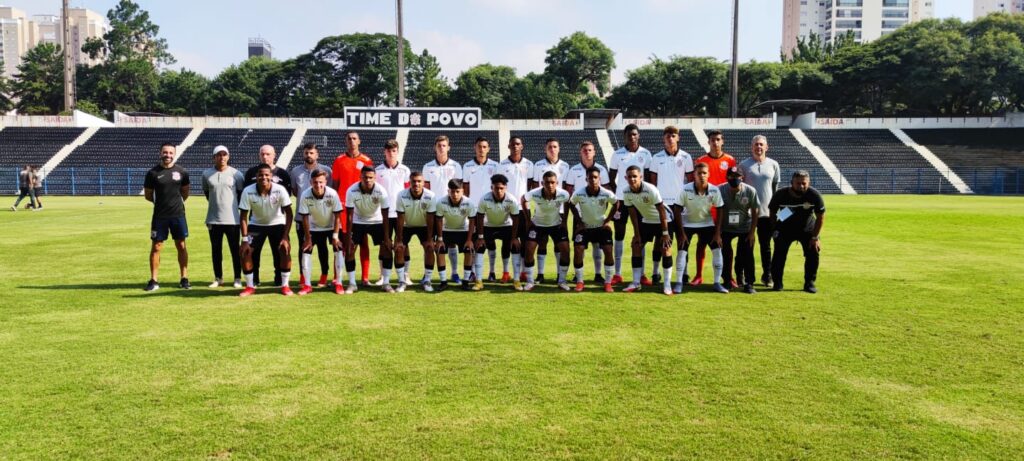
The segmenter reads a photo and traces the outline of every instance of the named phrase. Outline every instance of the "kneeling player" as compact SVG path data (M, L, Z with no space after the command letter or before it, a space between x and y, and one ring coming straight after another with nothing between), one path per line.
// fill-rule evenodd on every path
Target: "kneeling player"
M334 251L334 260L335 272L334 289L337 294L344 294L341 275L344 270L344 260L341 241L339 237L340 225L340 213L343 208L340 198L335 190L326 185L328 174L322 170L314 170L310 176L310 188L301 193L298 206L298 213L303 224L304 238L302 247L300 265L304 282L297 294L304 295L312 292L311 277L312 253L315 245L322 256L327 254L329 241ZM326 262L321 258L321 273L327 274Z
M438 199L436 205L436 221L443 240L436 250L439 255L449 254L449 248L464 254L463 276L461 280L462 289L467 290L478 291L483 288L482 278L477 278L475 282L470 282L473 271L473 263L475 259L472 237L475 229L475 219L469 219L477 214L476 209L469 199L463 196L463 182L457 178L448 181L448 194ZM447 274L444 256L437 258L440 281L438 292L447 289Z
M477 240L475 248L478 254L482 255L485 249L493 253L496 249L498 240L503 241L501 250L504 269L501 281L505 283L511 279L508 269L508 262L511 255L514 269L517 273L520 263L521 242L518 237L519 218L521 207L518 201L507 193L508 180L506 176L499 174L491 176L491 191L483 195L478 204L478 211L476 217ZM513 288L518 291L522 289L519 280L515 279L513 283ZM483 268L482 259L478 257L477 268L478 275Z
M568 238L566 226L567 208L565 204L569 202L570 196L568 192L559 187L559 182L557 174L551 170L542 175L542 185L528 192L522 199L523 212L526 216L529 224L528 239L526 246L525 264L527 272L527 284L523 290L532 291L535 286L533 277L535 260L535 254L539 242L545 242L549 237L554 242L559 259L558 266L558 287L566 292L571 289L566 281L569 263ZM533 204L532 213L530 206L531 202Z
M408 265L408 246L413 236L417 236L423 249L424 263L424 275L420 283L426 293L434 291L430 281L432 276L434 264L434 222L436 211L436 203L434 193L425 187L423 175L419 172L413 172L410 176L410 187L401 191L396 199L395 261L400 283L396 291L403 292L406 286L404 282L410 269Z
M648 242L655 242L654 248L655 264L661 260L665 275L663 286L663 294L673 295L670 282L672 278L671 237L669 230L670 216L666 210L659 192L653 184L643 181L640 168L636 165L628 167L626 173L627 187L623 196L623 205L627 207L633 228L632 255L633 281L624 291L633 292L641 290L643 271L643 247Z
M244 188L239 203L242 240L240 249L246 286L239 296L246 297L255 293L253 270L253 256L259 254L265 242L269 240L273 251L279 255L277 270L281 272L282 280L282 294L290 297L293 293L289 286L291 262L288 236L293 220L290 195L286 188L273 182L273 167L264 164L257 167L256 183Z
M698 235L698 245L705 244L712 248L714 277L714 291L721 293L729 293L720 283L723 267L723 259L721 247L721 222L713 219L712 208L721 208L724 203L718 187L708 185L709 169L707 163L698 163L694 168L694 181L684 186L676 203L682 208L676 211L678 225L682 226L684 237L678 242L677 269L683 272L673 289L677 293L682 292L682 282L685 276L689 243L693 235ZM683 209L686 214L680 214Z
M367 245L367 235L371 238L374 244L379 246L379 257L382 267L383 291L391 293L395 291L389 282L392 263L392 243L389 237L389 221L383 217L388 213L388 198L386 190L374 181L376 174L374 168L367 166L362 168L360 181L352 185L346 193L346 228L348 229L346 249L346 269L349 275L349 285L345 292L349 294L357 291L354 252L356 246Z
M614 217L615 194L611 190L601 187L602 171L594 165L586 169L586 187L574 190L569 202L576 206L571 209L575 218L574 233L574 260L576 291L583 291L584 287L583 277L584 255L588 244L603 251L604 261L604 291L614 292L611 282L615 265L613 257L612 230L608 224ZM601 277L599 273L594 278Z

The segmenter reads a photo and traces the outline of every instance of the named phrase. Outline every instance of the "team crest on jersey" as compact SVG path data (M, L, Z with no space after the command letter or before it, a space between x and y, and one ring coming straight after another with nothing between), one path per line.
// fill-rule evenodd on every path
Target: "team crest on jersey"
M641 199L643 203L651 203L651 201L650 197L644 196L640 198Z
M537 234L536 230L530 230L527 237L533 239L537 237Z
M741 205L745 206L749 204L749 198L745 196L743 197L741 197L740 202Z
M172 180L176 181L180 181L181 180L181 176L180 173L175 171L176 172L172 172Z
M360 170L364 167L364 163L361 161L357 161L355 170Z
M429 209L429 203L425 202L421 202L420 205L421 209L425 211Z
M720 162L720 169L722 170L726 170L729 168L728 163L727 161L723 160L721 161Z
M371 200L374 205L379 205L380 203L380 198L376 196L371 197Z

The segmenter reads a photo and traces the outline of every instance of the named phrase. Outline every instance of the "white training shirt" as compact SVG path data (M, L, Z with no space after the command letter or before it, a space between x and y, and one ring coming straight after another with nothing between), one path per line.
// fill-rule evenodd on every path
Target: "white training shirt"
M499 165L495 160L487 159L484 164L478 164L475 158L463 164L463 180L469 184L470 190L470 196L468 197L472 203L478 204L481 197L486 193L490 191L491 183L491 177L497 172Z
M492 192L487 192L481 199L477 206L477 215L484 215L484 227L505 227L512 226L512 220L511 216L518 216L521 211L521 207L517 199L513 197L506 191L504 198L500 201L496 200Z
M463 179L463 171L461 165L457 162L449 158L446 163L442 165L438 163L436 159L424 165L422 173L424 176L424 181L429 183L431 191L439 196L447 194L448 186L448 182L453 179Z
M561 213L563 212L564 206L570 199L569 193L561 188L557 188L554 199L548 199L543 197L543 187L538 187L529 191L523 200L528 207L532 202L531 220L535 226L544 227L553 227L562 224Z
M286 218L282 208L292 206L289 190L277 183L272 183L270 191L265 197L257 191L257 184L251 184L243 190L239 205L240 210L249 211L249 224L264 226L282 225L286 224Z
M348 190L346 194L345 205L348 210L354 210L353 220L353 224L383 224L383 218L381 209L387 207L389 202L389 198L386 190L379 184L375 183L372 191L368 193L364 193L360 188L361 182L355 182Z
M214 168L207 169L203 172L202 187L208 198L208 210L205 223L209 225L240 225L238 204L239 194L244 188L244 175L234 168L227 166L224 171L218 171Z
M689 183L684 186L678 198L678 203L684 207L684 213L682 219L684 227L697 228L713 227L715 226L711 213L711 207L720 207L725 204L718 187L709 185L706 194L700 195L695 192L695 183Z
M570 168L564 180L564 183L572 186L574 192L586 188L587 184L587 167L582 166L582 163L578 163ZM598 168L600 171L600 184L603 185L611 183L607 168L595 162L593 166Z
M517 201L528 192L528 180L532 179L534 174L534 163L522 157L519 162L512 162L508 157L500 162L497 170L497 174L502 174L508 179L508 183L506 193L511 194Z
M326 187L323 197L317 198L314 196L312 188L307 188L300 197L298 203L298 214L302 216L308 215L310 223L310 231L334 231L335 213L341 212L343 208L340 198L335 190L330 187Z
M452 204L449 196L447 194L437 199L436 204L436 213L438 218L443 220L443 231L449 231L464 232L468 231L468 222L470 217L474 217L477 213L476 208L466 197L463 197L458 205Z
M616 202L615 193L605 187L599 187L596 194L592 195L583 187L574 191L570 201L571 204L575 205L586 228L598 228L604 226L604 221L607 216L609 209Z
M413 197L411 189L404 189L398 195L396 202L396 213L402 213L404 216L404 227L427 227L427 215L436 213L436 207L435 194L428 189L424 188L420 197L418 198Z
M609 167L610 170L616 170L616 196L618 200L623 200L623 193L628 187L628 183L625 177L627 169L631 166L635 165L641 168L641 178L643 178L645 171L649 168L652 158L650 151L640 146L636 152L628 152L624 146L615 151L612 155Z
M393 168L389 168L384 164L379 165L375 168L376 176L375 183L380 185L384 188L388 195L389 199L388 207L389 211L389 218L397 218L396 205L396 201L399 193L407 187L410 180L411 171L408 167L399 163Z
M663 197L666 207L677 204L678 198L683 186L687 183L686 174L694 172L694 168L692 156L680 148L675 155L670 155L664 150L653 156L649 171L658 175L656 186Z
M542 185L543 176L546 172L551 171L555 172L559 189L567 177L570 169L569 163L559 160L553 164L546 159L546 158L534 163L534 169L533 180L540 185Z
M635 208L641 217L641 222L649 224L660 224L661 220L657 205L663 203L661 195L656 187L652 184L645 181L642 184L639 192L633 192L631 188L627 187L623 195L623 205ZM671 213L666 209L666 221L672 221Z

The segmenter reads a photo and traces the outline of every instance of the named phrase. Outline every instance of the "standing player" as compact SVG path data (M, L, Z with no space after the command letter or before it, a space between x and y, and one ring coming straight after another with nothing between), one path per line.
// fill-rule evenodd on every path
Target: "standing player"
M435 194L424 186L423 175L419 172L413 172L410 176L410 187L400 192L395 204L397 214L395 236L395 257L397 272L401 281L397 291L403 291L405 282L409 277L409 253L408 246L413 236L417 236L423 249L424 265L424 275L420 283L425 292L433 292L431 281L435 259L435 243L434 223L436 212Z
M274 168L270 165L259 165L257 169L256 182L243 190L239 203L242 240L240 249L246 286L239 296L245 297L255 294L254 271L254 261L261 251L264 244L269 240L272 252L278 254L279 265L275 265L275 270L281 273L281 293L287 297L293 294L289 286L290 270L291 266L289 234L293 219L290 195L287 188L272 181Z
M476 249L478 255L486 248L489 252L494 253L497 247L496 240L502 240L502 257L504 268L502 278L502 283L507 283L511 278L508 269L510 255L517 267L520 263L521 243L518 236L519 215L522 209L518 199L507 193L508 180L504 175L498 174L491 177L491 191L483 195L478 203L475 227L477 236ZM522 289L518 279L513 279L513 288L518 291ZM478 258L476 264L478 270L482 270L482 261Z
M361 140L357 132L349 130L346 134L346 150L336 157L331 167L333 188L338 192L344 202L346 199L345 194L352 185L360 182L363 167L374 167L371 159L360 151ZM364 285L369 285L369 278L370 262L368 241L357 242L360 250L361 279ZM351 233L347 226L348 221L346 217L347 207L342 212L342 232Z
M580 146L580 162L570 168L568 173L564 180L563 187L571 194L578 190L586 188L588 183L587 170L592 167L598 168L601 172L600 187L606 187L610 182L609 176L606 168L602 165L596 162L596 149L594 144L590 141L584 141ZM600 245L594 244L592 250L592 258L594 266L595 279L595 283L603 284L606 280L601 274L602 251Z
M458 179L451 179L448 183L448 193L437 199L436 208L436 224L441 237L441 245L437 248L438 254L464 253L463 277L461 284L464 290L479 291L483 286L483 281L479 277L472 286L470 280L473 270L474 257L473 236L475 232L475 219L470 219L477 215L476 207L467 198L463 197L463 182ZM447 275L445 261L442 255L437 261L440 278L439 292L447 289ZM453 265L453 272L457 269Z
M343 208L340 197L335 190L327 186L328 174L321 170L313 170L310 179L311 187L304 190L298 198L298 213L303 224L304 233L301 246L300 267L304 280L298 294L304 295L312 292L311 279L312 251L314 246L318 246L318 252L322 255L327 254L329 242L334 251L335 293L344 294L341 276L344 266L344 262L340 232L340 213ZM324 263L325 257L321 257L321 270L325 275L327 270ZM322 285L326 285L322 278Z
M554 243L559 256L557 284L560 289L567 291L571 289L566 281L569 263L566 203L571 199L568 192L559 187L560 181L555 171L547 171L542 178L542 186L531 190L521 198L523 213L529 221L528 239L525 250L525 263L527 275L527 283L523 290L532 291L535 286L533 274L534 256L539 243L550 238ZM532 212L529 204L533 204Z
M530 190L529 181L533 178L534 166L532 162L523 157L524 145L522 139L513 135L508 142L509 156L500 162L497 172L508 179L507 193L518 201ZM520 212L518 229L520 242L525 243L527 238L526 232L529 226L524 214ZM519 257L520 264L513 264L513 276L518 277L521 282L525 282L525 273L521 263L523 258Z
M239 251L240 228L238 203L240 194L244 188L244 177L242 173L228 165L230 154L226 146L216 146L213 153L213 167L203 171L202 189L208 201L208 211L206 219L211 244L213 268L215 279L209 286L214 287L223 286L222 257L222 243L226 237L231 258L234 277L234 288L241 288L241 263Z
M539 161L534 164L534 176L530 185L531 189L541 186L542 176L548 172L554 172L560 188L567 178L570 168L568 163L559 159L560 149L560 144L558 140L554 138L548 138L545 143L545 158ZM544 271L546 266L547 246L547 240L543 239L538 242L538 268L537 283L542 283L544 280ZM556 258L560 257L556 249Z
M435 159L425 164L422 171L426 185L438 198L443 197L448 194L446 187L452 179L463 179L463 171L461 165L456 161L450 159L449 155L450 145L449 138L444 135L436 136L434 144ZM454 268L457 264L458 256L457 248L448 248L448 257L450 263ZM459 284L458 274L453 274L452 281Z
M605 276L601 278L600 268L595 269L595 279L600 279L606 292L614 292L610 282L614 268L614 261L612 251L612 231L608 224L613 219L614 207L616 201L614 192L601 186L603 180L607 179L606 173L602 176L603 171L593 164L586 169L587 181L585 186L575 189L570 198L575 223L573 234L575 279L577 293L584 290L583 276L584 252L588 244L593 245L595 250L603 251L605 264L604 268Z
M667 295L673 294L670 284L672 270L671 253L671 234L668 227L672 219L665 207L659 191L653 184L643 181L642 170L638 165L632 165L626 169L627 188L624 192L622 202L628 211L633 228L632 257L633 279L624 292L640 292L642 285L643 246L648 242L654 242L656 253L661 256L660 260L666 275L662 292Z
M189 176L185 169L175 164L176 146L170 143L163 143L160 152L160 163L148 171L144 183L144 195L146 200L154 204L151 226L151 235L150 266L151 276L144 291L154 291L159 289L158 276L160 261L160 252L169 233L174 239L180 271L179 287L183 289L192 289L187 274L188 256L185 243L188 233L184 202L189 197Z
M609 173L611 181L611 188L615 191L617 200L616 211L614 218L614 229L615 275L611 282L615 284L622 283L621 270L621 262L624 249L624 241L629 214L623 207L622 202L624 193L629 186L625 178L626 170L631 166L638 166L641 170L641 178L643 178L643 172L649 168L652 158L650 151L640 146L639 139L639 128L634 124L629 124L624 129L624 146L613 153L609 166ZM641 273L640 284L652 285L643 273L643 265L641 265Z
M804 291L811 293L818 293L815 285L821 248L820 235L823 225L825 207L821 194L810 185L809 173L802 169L793 174L790 186L776 191L769 205L771 219L774 224L775 252L773 256L772 267L773 291L783 291L783 274L790 245L795 241L801 242L805 259Z
M330 168L318 162L318 149L315 143L308 143L303 146L303 163L291 169L290 173L291 181L291 192L297 201L311 185L311 173L318 171L323 171L329 179L333 173ZM318 246L318 257L320 262L321 272L318 287L326 286L327 282L328 264L329 255L326 244ZM297 242L304 242L307 233L302 220L295 220ZM300 277L300 285L311 285L311 281L304 278L308 275L304 271ZM300 244L300 259L303 252Z
M695 164L694 181L684 186L678 201L682 211L676 210L677 225L682 226L683 238L679 243L678 249L682 256L677 255L676 269L686 272L688 248L691 238L695 233L698 237L698 244L703 243L712 249L713 257L714 281L714 291L728 294L728 290L719 283L723 267L721 244L721 222L713 218L713 210L722 207L724 203L717 187L711 186L708 182L708 165L704 163ZM672 289L677 293L682 293L682 278Z
M260 147L258 156L259 160L257 164L246 171L244 186L247 187L255 183L257 179L258 171L261 165L269 165L272 169L272 182L282 185L287 191L291 192L292 188L290 175L288 171L282 168L276 166L276 151L274 147L270 145L264 145ZM254 268L254 281L257 286L260 282L260 261L261 255L256 253L253 260ZM272 255L274 267L280 267L279 253L275 251ZM281 274L275 270L275 274L274 283L276 287L281 285Z
M694 168L692 157L679 146L679 131L677 127L669 125L663 131L663 139L664 149L654 156L647 176L649 182L657 187L670 214L674 217L676 208L680 206L678 199L685 183L692 181ZM670 229L678 243L683 241L682 230L677 224ZM657 264L655 264L655 273L652 279L655 284L660 281L660 276L657 272ZM684 271L677 271L676 276L678 280L684 277ZM659 261L656 256L655 261Z
M474 144L475 154L474 158L463 165L463 171L465 195L475 206L479 205L481 197L491 189L491 178L497 171L499 164L493 160L488 159L489 148L489 141L483 137L478 137ZM490 267L488 282L496 282L495 271L496 251L489 247L487 252L489 259ZM482 268L483 251L477 249L475 267ZM477 273L476 277L480 278L483 274Z
M735 263L737 282L743 284L743 292L750 294L756 293L753 287L755 280L753 252L759 212L758 194L753 187L743 182L742 172L737 166L729 170L726 183L718 187L725 205L719 215L719 226L722 230L725 286L737 286L733 281L733 257L732 240L737 239Z
M389 282L392 265L392 242L390 238L389 220L383 218L388 214L389 199L387 192L381 185L376 183L376 172L372 166L363 166L361 180L349 187L346 193L345 205L347 209L346 216L348 232L345 252L346 258L346 270L349 275L349 285L345 293L350 294L357 291L354 252L355 246L368 246L369 238L379 247L379 257L381 261L383 288L384 292L393 293L394 289Z
M751 157L741 162L738 166L742 175L744 183L753 186L757 193L759 206L759 219L756 225L762 271L761 283L768 287L772 287L771 270L771 238L773 222L769 219L770 214L768 206L781 181L781 168L775 160L767 157L768 143L767 138L761 134L753 137L751 147Z
M728 170L736 165L736 161L733 156L723 151L724 141L724 134L719 130L708 131L709 152L696 160L697 163L706 163L709 167L708 183L712 186L716 187L726 183ZM698 242L697 249L696 275L690 284L696 286L704 282L702 277L706 251L706 245ZM712 219L717 222L717 212L712 211ZM713 283L721 282L717 279Z
M390 233L388 237L397 242L393 233L397 226L397 213L396 204L399 194L409 186L411 171L406 165L400 163L398 157L399 146L397 140L390 139L385 142L384 151L385 160L383 164L377 166L375 170L376 174L376 183L384 188L389 198L387 206L389 213L388 217ZM409 258L407 250L404 254L395 256L395 265L404 267ZM401 279L399 281L401 287L411 282L407 278ZM380 284L387 284L391 282L382 278ZM403 271L397 275L408 277L407 273Z

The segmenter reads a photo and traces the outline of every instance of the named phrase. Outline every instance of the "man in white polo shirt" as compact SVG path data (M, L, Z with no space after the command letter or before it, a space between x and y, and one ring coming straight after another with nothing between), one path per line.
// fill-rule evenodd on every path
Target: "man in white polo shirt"
M385 158L384 162L375 168L376 175L375 182L384 188L388 195L389 199L388 207L389 213L388 217L390 233L389 237L395 242L393 234L396 228L397 220L396 202L399 194L409 186L411 171L406 165L400 163L398 159L399 144L396 140L390 139L385 142L384 149ZM408 256L407 252L404 256L396 256L396 266L403 265ZM382 285L391 281L381 279L378 284ZM400 283L408 283L410 280L399 280Z
M640 146L638 125L630 124L623 129L624 145L613 153L609 164L609 173L611 181L611 188L616 194L618 201L618 208L614 221L614 231L615 275L612 281L613 285L622 283L621 268L625 234L629 216L627 210L622 206L623 194L629 186L625 178L626 170L631 166L638 166L641 170L641 179L643 179L652 159L650 151ZM651 285L650 281L645 278L642 264L640 284Z
M422 172L413 172L410 176L410 187L400 192L396 201L396 207L397 217L396 221L395 242L396 266L400 280L399 287L395 290L400 292L404 290L404 280L408 279L410 270L408 254L408 246L413 236L417 237L423 249L424 261L424 275L420 283L425 292L432 292L431 279L435 262L435 246L434 221L436 213L436 206L435 195L430 190L425 188Z
M467 198L463 197L463 185L460 179L451 179L448 184L448 193L438 198L436 204L436 225L441 236L441 243L438 249L439 254L445 252L452 254L464 253L463 277L460 284L464 290L479 291L483 286L482 279L478 277L475 283L471 285L470 280L472 275L474 258L473 236L475 232L475 217L477 213L476 208ZM445 260L442 258L437 261L440 278L439 292L447 288ZM453 272L458 271L453 264Z
M587 170L587 185L574 191L569 202L575 206L571 209L575 219L572 241L574 245L574 262L576 281L576 292L583 291L583 263L586 246L591 245L605 256L604 277L599 273L600 267L595 271L595 278L600 280L606 292L614 292L610 282L614 268L612 248L612 230L608 224L613 218L614 206L616 202L614 192L601 186L602 170L592 165Z
M507 193L507 179L504 175L498 174L491 177L491 191L484 195L478 203L476 219L476 251L480 254L484 248L493 253L496 249L498 240L502 240L502 249L503 271L501 282L507 284L509 280L513 280L513 287L517 290L521 289L518 279L512 279L508 269L510 256L513 262L514 272L518 272L518 267L521 262L520 255L521 243L518 237L519 216L521 211L520 201ZM477 270L482 270L482 261L477 259Z
M669 125L663 131L663 137L664 149L652 157L651 165L647 172L647 181L654 185L658 188L670 217L674 214L675 207L679 206L678 199L684 185L692 180L694 167L692 157L679 146L679 131L677 127ZM658 273L658 266L655 265L652 277L652 283L656 285L661 281L661 277ZM681 229L677 226L671 226L670 232L674 233L677 241L682 241Z
M449 158L450 144L449 138L444 135L436 136L434 144L435 159L425 164L422 171L426 185L438 198L448 195L447 184L453 179L463 180L463 173L462 166L456 161ZM454 268L457 264L458 253L449 249L448 257L450 263ZM453 282L459 283L458 274L453 274Z
M644 243L654 242L655 265L660 260L666 276L662 292L667 295L673 295L669 282L672 270L671 251L671 235L669 228L671 216L664 205L661 195L653 184L643 181L641 167L631 164L626 171L627 187L623 194L622 202L628 211L633 228L632 257L633 279L624 291L633 292L641 290L643 251Z
M561 188L568 175L570 168L569 164L559 158L560 152L560 142L555 138L548 138L545 143L545 158L539 161L534 164L534 176L530 186L531 190L541 186L543 176L548 172L554 172L558 183L558 187ZM547 238L537 241L538 246L537 255L537 264L538 268L537 283L543 282L547 253ZM558 258L558 252L556 249L556 258Z
M393 293L394 289L389 282L393 259L392 244L390 237L389 221L383 218L388 213L389 199L386 189L375 182L376 173L373 167L364 166L361 172L361 179L347 190L345 199L347 226L346 263L346 270L349 275L349 285L346 290L347 295L358 290L356 279L355 247L368 244L370 237L375 245L379 245L379 259L382 263L382 279L386 282L383 286L384 292Z
M563 183L563 187L572 195L578 190L584 190L588 185L588 175L587 170L592 167L598 168L600 172L600 180L599 187L606 188L610 181L607 169L602 165L596 162L596 148L593 142L589 141L584 141L580 146L580 162L570 168L568 173ZM592 248L592 257L595 275L594 282L600 284L604 284L606 280L601 274L602 260L602 250L600 245L594 244Z
M571 289L565 279L568 270L569 262L567 223L567 204L570 199L569 193L560 187L561 182L554 171L548 171L541 178L542 186L531 190L521 199L523 212L527 216L529 224L528 239L525 250L525 261L527 281L523 291L532 291L535 285L533 274L535 260L534 256L540 242L545 241L550 238L554 243L559 256L557 284L560 289L567 292Z
M344 263L340 234L340 213L343 208L340 198L335 190L327 186L329 175L325 171L317 170L310 175L310 186L298 197L298 213L303 224L303 237L301 249L300 264L304 282L297 294L304 295L312 292L311 279L312 251L316 245L321 255L328 253L328 243L334 251L335 281L335 293L340 294L344 293L341 279ZM326 258L321 258L321 273L326 273L323 261Z
M513 135L508 142L509 156L500 162L497 172L508 179L507 193L511 195L514 199L519 200L530 190L529 183L533 177L534 166L531 161L523 157L524 144L522 138ZM518 236L521 242L525 243L528 224L525 220L525 214L520 213L519 217ZM512 275L518 277L521 282L525 282L525 271ZM518 270L522 271L522 265Z
M491 177L496 174L499 164L495 161L488 158L489 148L489 141L483 137L478 137L474 144L475 154L474 158L463 165L463 172L465 193L468 199L475 205L479 205L481 198L491 190ZM496 282L495 270L496 258L496 250L489 248L487 252L489 258L490 268L487 282ZM478 250L475 256L476 260L473 266L482 268L484 254L482 250ZM482 274L477 274L477 277L482 277Z
M698 244L703 243L712 249L714 277L713 290L720 293L729 293L720 283L724 263L721 247L721 221L714 219L712 210L721 208L724 203L719 189L708 182L710 166L706 163L700 162L695 165L694 181L685 185L677 202L681 208L677 208L676 215L677 221L682 228L684 234L678 245L676 269L682 272L682 277L678 277L673 288L674 292L681 293L686 270L688 247L693 235L698 235Z
M288 236L293 219L289 189L272 181L274 168L264 163L256 168L256 182L244 189L239 202L242 241L240 250L243 262L243 270L246 286L239 296L245 297L255 294L253 275L254 266L253 259L254 254L259 254L265 242L269 240L273 252L279 255L279 266L274 268L281 273L282 294L290 297L293 293L289 286L291 264L290 247Z

